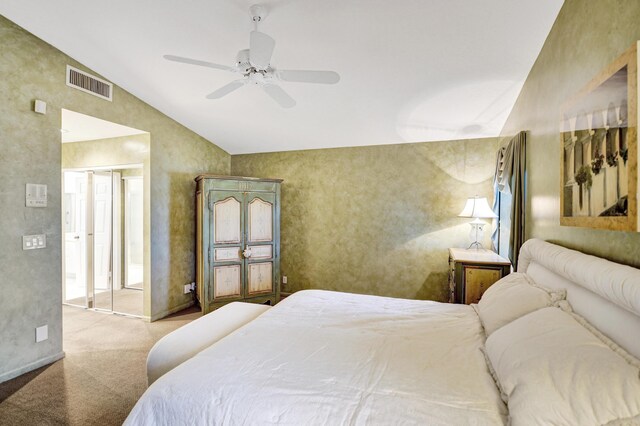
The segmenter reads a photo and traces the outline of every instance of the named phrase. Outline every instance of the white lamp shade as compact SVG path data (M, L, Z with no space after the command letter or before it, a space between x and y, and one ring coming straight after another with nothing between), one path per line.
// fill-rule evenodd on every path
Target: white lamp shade
M488 202L486 197L474 197L468 199L464 208L462 212L458 215L459 217L478 218L496 218L498 217L489 206Z

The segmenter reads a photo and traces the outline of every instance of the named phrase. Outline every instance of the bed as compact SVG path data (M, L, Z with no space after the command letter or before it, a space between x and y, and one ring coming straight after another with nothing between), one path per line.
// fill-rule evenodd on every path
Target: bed
M499 347L511 325L500 328L488 339L477 306L399 299L316 290L308 290L296 293L165 374L149 387L127 418L125 425L271 424L311 425L420 424L440 425L469 424L480 425L523 424L521 415L510 413L511 399L528 395L526 386L509 389L511 377L505 378L504 356L509 350ZM526 273L526 279L566 294L566 304L614 341L615 350L631 358L640 356L640 271L537 240L529 240L522 248L518 270ZM624 385L626 408L622 415L598 418L622 419L632 424L640 419L639 381ZM486 358L493 356L496 369ZM521 342L510 350L522 347Z

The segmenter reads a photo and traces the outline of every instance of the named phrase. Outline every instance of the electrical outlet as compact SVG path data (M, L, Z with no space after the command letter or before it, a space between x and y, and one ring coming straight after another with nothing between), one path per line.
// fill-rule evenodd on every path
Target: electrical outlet
M45 326L38 327L35 329L36 333L35 338L36 343L38 343L44 341L48 339L48 325L43 325Z
M23 241L23 250L29 250L46 248L46 234L39 234L35 235L28 235L22 237Z
M284 275L282 277L282 282L283 284L287 284L287 277L288 276Z
M183 286L183 290L184 294L189 294L191 291L191 284L186 284Z

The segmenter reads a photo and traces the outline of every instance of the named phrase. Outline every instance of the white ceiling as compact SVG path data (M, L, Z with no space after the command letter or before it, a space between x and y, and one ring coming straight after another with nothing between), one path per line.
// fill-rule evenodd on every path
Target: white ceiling
M259 29L277 40L271 65L283 69L325 69L340 72L341 80L336 86L281 83L298 104L292 109L283 109L255 87L244 87L220 100L206 100L205 95L236 78L232 73L168 62L161 55L172 54L232 65L237 51L247 47L251 26L247 11L253 0L139 0L83 1L81 8L75 0L1 0L0 13L232 154L243 153L413 142L494 136L498 135L563 3L557 0L264 0L270 13Z
M62 109L62 125L61 129L62 137L62 143L88 141L111 138L134 135L143 134L147 132L118 124L100 119L87 115L64 109Z

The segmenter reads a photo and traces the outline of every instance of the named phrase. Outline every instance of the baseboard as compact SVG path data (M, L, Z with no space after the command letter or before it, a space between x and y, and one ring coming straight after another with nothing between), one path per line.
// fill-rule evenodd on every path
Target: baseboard
M173 308L169 309L153 315L150 318L150 322L152 322L163 318L192 306L195 304L195 300L191 300L191 301Z
M61 359L65 356L65 352L61 352L54 355L46 357L21 367L0 375L0 383L7 381L26 373L52 363Z

